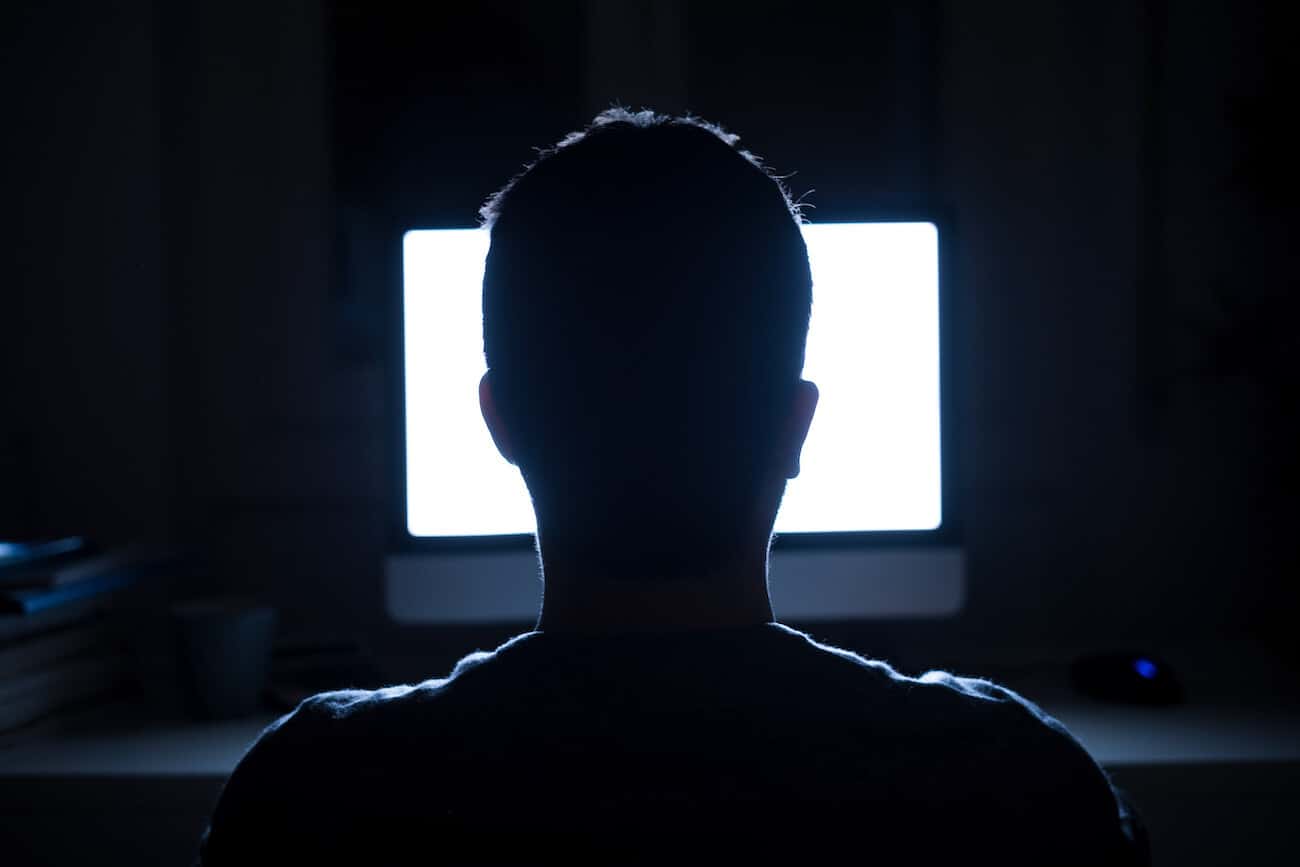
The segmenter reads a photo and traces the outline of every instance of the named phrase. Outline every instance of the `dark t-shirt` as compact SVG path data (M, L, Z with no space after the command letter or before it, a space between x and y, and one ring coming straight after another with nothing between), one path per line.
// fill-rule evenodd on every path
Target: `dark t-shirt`
M448 678L375 691L339 691L315 696L267 729L235 770L215 810L200 852L202 864L295 863L722 863L789 861L834 863L1130 864L1145 860L1128 815L1098 766L1064 728L1017 694L986 681L933 672L914 679L776 623L744 628L603 636L536 632L520 635L493 652L465 656Z

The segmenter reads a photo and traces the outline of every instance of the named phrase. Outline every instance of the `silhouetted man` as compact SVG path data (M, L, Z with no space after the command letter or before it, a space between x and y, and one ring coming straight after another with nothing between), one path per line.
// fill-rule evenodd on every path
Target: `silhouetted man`
M373 691L319 694L269 728L236 769L217 807L201 851L208 865L280 860L308 863L739 862L837 858L849 863L1123 864L1140 860L1129 821L1102 771L1062 727L1013 693L991 683L934 672L914 679L774 623L767 590L767 556L775 515L817 405L817 388L801 378L812 282L797 213L780 182L722 131L699 121L612 110L541 157L484 206L491 237L483 290L486 372L479 388L484 419L502 455L520 469L534 502L545 593L538 626L492 652L467 655L445 679Z

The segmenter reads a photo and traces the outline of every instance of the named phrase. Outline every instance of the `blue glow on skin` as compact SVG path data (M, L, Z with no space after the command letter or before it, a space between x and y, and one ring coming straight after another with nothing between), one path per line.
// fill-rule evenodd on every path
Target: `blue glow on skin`
M1158 670L1157 666L1149 660L1144 658L1139 658L1134 662L1133 666L1138 675L1145 679L1152 679L1156 677Z

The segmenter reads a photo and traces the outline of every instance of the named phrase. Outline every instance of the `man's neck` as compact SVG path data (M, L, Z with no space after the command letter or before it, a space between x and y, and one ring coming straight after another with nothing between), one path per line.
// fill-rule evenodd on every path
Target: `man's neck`
M738 559L734 565L697 576L671 576L660 580L652 578L621 579L617 576L593 576L557 557L548 557L543 548L544 595L537 629L541 631L642 631L719 628L762 624L774 620L767 588L766 546L759 555Z

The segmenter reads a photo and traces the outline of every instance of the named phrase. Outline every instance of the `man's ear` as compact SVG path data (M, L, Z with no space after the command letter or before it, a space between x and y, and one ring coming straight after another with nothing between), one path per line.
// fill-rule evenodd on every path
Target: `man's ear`
M784 435L781 445L782 470L786 479L793 479L800 474L800 458L802 449L818 404L819 391L816 385L810 381L800 380L796 387L786 420Z
M500 454L511 464L516 464L513 447L509 433L498 411L492 390L490 369L482 376L479 386L479 400L481 412L489 432Z

